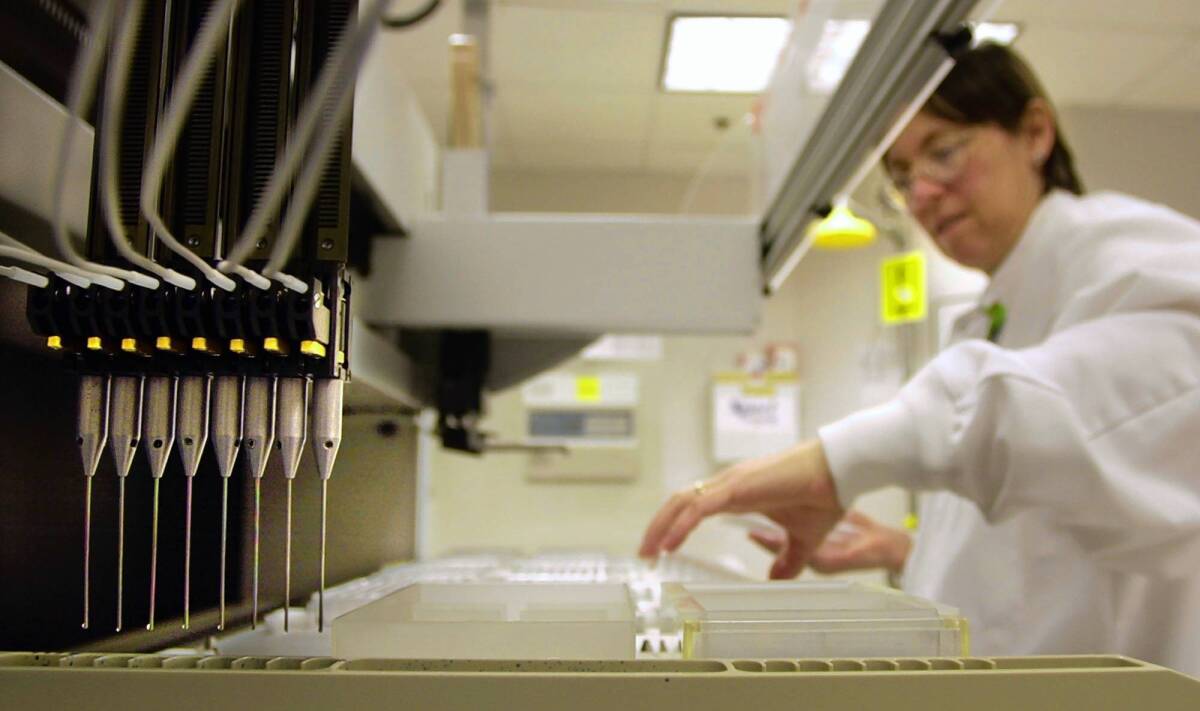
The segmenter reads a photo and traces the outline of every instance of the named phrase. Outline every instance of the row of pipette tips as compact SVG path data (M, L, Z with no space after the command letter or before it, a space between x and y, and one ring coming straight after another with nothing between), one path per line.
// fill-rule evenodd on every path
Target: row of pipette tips
M148 456L153 484L149 616L148 629L154 629L157 574L158 488L176 440L186 476L183 629L190 628L192 483L207 443L211 438L222 481L219 614L218 630L226 624L226 570L228 483L240 450L255 481L251 627L258 623L261 483L272 448L280 451L287 487L285 602L291 599L292 486L309 430L321 483L321 550L318 627L323 630L328 483L341 441L344 380L331 378L313 381L308 377L216 375L88 375L81 376L77 442L83 457L85 478L83 628L90 626L90 568L92 483L104 450L110 439L118 480L117 632L123 629L125 481L140 443ZM308 415L311 402L311 428Z

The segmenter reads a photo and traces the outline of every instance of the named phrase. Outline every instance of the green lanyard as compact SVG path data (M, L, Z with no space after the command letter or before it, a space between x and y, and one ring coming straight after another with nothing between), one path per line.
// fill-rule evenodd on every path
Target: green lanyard
M1003 304L996 302L986 308L986 312L989 317L990 323L987 336L987 340L991 342L996 343L1005 325L1007 316L1006 309Z

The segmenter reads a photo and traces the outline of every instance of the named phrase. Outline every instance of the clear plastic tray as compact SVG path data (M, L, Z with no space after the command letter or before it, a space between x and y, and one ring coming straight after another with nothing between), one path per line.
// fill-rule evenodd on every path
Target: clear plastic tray
M968 654L967 622L952 608L890 589L851 582L850 581L742 584L664 584L664 601L675 608L682 626L684 659L877 657L908 656L959 656Z
M626 584L458 583L416 583L334 619L332 624L333 656L347 658L504 659L633 659L635 652L635 614Z

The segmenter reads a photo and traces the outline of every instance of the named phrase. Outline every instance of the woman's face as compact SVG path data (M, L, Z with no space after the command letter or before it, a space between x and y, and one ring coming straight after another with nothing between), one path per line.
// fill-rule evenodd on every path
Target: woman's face
M993 273L1018 241L1043 192L1041 166L1053 144L1053 122L1011 133L994 124L963 125L921 111L912 119L885 156L886 166L906 200L909 210L945 254L962 265Z

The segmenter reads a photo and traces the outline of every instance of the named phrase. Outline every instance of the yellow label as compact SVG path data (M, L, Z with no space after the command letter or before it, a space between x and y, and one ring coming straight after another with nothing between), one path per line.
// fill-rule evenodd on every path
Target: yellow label
M156 350L169 351L174 350L174 344L171 338L166 336L156 338Z
M881 316L884 324L895 324L921 321L926 317L927 306L926 276L924 255L920 252L916 251L883 260L881 267Z
M601 385L600 378L593 376L580 376L576 378L576 399L581 402L598 402L601 398Z
M246 354L246 344L244 339L236 338L229 341L229 350L236 354Z
M209 348L208 340L204 337L194 337L192 340L192 349L198 351L207 352Z
M300 345L300 350L302 354L312 357L320 358L325 356L326 352L324 345L317 341L313 340L303 340Z
M136 353L138 349L136 339L130 338L125 338L121 340L121 350L128 353Z
M98 351L102 350L102 339L99 337L88 337L86 342L86 346L88 350Z
M282 346L280 340L274 337L264 338L263 345L264 350L273 353L282 353Z
M56 335L54 336L49 336L46 343L47 347L53 350L63 350L63 345L62 338Z

